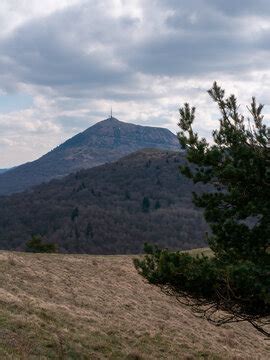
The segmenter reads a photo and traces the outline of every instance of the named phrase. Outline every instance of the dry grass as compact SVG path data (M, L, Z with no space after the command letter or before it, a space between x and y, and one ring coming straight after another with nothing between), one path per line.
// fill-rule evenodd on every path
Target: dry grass
M193 255L204 255L209 257L213 257L213 253L211 249L206 247L202 248L199 248L191 250L185 251Z
M174 299L166 296L157 288L146 283L136 272L133 266L131 257L125 256L50 255L0 252L0 359L125 359L129 360L156 359L269 359L269 344L247 324L239 324L218 328L204 320L194 316L189 309L182 306Z

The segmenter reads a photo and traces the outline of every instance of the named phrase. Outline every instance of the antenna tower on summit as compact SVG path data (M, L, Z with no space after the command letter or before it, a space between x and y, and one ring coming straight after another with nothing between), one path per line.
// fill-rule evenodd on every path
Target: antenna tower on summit
M111 108L111 120L112 118L112 106Z

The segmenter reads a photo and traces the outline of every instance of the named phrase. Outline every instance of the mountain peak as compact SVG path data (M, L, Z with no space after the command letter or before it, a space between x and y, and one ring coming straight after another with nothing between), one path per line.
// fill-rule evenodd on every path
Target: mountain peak
M22 165L18 167L0 175L0 195L24 190L40 183L45 182L53 178L64 176L72 172L85 168L89 168L117 160L122 157L136 151L147 148L152 148L168 150L179 150L179 143L176 135L167 129L155 127L138 125L121 121L114 117L111 117L99 122L71 138L36 161Z
M123 123L123 122L114 117L110 117L106 119L105 119L102 121L100 122L117 122L115 123L119 122L117 123Z
M122 121L114 117L110 117L98 122L94 125L92 127L93 128L97 126L107 126L111 127L112 126L129 125L131 125L127 123ZM91 128L91 127L89 128L90 130Z

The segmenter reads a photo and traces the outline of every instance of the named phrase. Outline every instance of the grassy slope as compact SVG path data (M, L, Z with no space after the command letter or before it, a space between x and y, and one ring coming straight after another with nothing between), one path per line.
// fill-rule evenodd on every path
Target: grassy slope
M266 341L247 324L236 324L219 328L193 315L189 309L182 306L175 299L165 296L159 289L148 284L137 274L133 266L131 257L127 256L52 255L0 252L0 359L138 359L267 359L269 354L269 342Z

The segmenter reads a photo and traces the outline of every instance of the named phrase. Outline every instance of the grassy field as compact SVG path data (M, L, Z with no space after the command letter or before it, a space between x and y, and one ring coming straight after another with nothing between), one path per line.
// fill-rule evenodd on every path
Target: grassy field
M194 315L189 309L181 305L173 298L167 297L157 288L148 284L136 273L130 256L55 255L0 252L0 359L127 359L132 360L153 359L269 359L270 344L248 324L236 324L217 327Z

